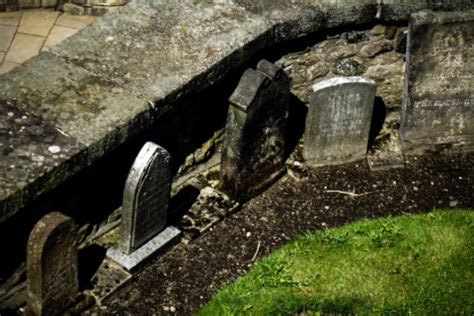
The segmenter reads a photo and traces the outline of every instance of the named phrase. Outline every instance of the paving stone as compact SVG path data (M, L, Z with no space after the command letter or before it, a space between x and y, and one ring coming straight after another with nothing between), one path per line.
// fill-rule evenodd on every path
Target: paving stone
M0 75L6 73L10 71L21 64L12 62L6 61L4 61L2 65L0 67Z
M4 25L17 26L20 22L23 12L19 11L20 12L14 12L0 13L0 25Z
M29 59L37 55L42 47L45 38L33 35L17 33L13 40L9 50L5 58L5 61L13 62L18 63L23 63Z
M88 16L83 16L71 15L66 13L59 16L56 22L56 25L61 26L73 28L77 29L81 29L90 24L98 19L98 17Z
M39 11L28 11L24 12L19 27L18 32L34 35L42 36L46 37L49 33L55 22L59 14L60 13L56 11L43 10Z
M12 26L0 25L0 51L2 52L6 52L10 46L11 43L14 37L16 31L16 27Z
M78 30L73 28L66 27L54 25L44 44L45 47L50 47L55 45L61 42L67 38L78 32Z

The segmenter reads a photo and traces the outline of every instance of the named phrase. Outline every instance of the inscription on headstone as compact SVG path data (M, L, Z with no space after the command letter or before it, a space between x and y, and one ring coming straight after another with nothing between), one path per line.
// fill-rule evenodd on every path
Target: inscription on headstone
M225 141L221 165L221 188L233 198L237 200L244 200L250 198L257 192L277 179L284 171L284 155L289 103L289 88L290 80L281 68L263 59L257 66L257 70L249 69L244 72L236 89L230 98L230 105L227 119Z
M169 153L163 148L151 142L147 142L143 147L136 158L126 181L123 197L121 236L119 247L122 252L126 254L130 254L159 233L167 226L168 207L170 194L171 178L171 158Z
M362 77L337 77L313 85L313 94L306 120L303 155L308 165L313 166L333 165L347 163L364 159L367 153L368 141L376 89L375 81Z
M72 219L58 212L53 212L43 217L34 227L29 237L27 249L28 306L28 312L33 315L60 315L72 302L79 290L78 277L77 244L75 226Z
M463 12L445 12L437 13L425 11L414 14L410 19L406 65L406 72L401 121L400 134L402 150L405 155L421 154L427 151L436 150L447 148L458 151L474 151L474 10Z

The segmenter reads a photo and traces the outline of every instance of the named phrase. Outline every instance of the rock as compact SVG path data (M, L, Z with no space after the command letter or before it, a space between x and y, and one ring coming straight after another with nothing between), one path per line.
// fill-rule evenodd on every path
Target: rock
M371 31L371 36L374 37L380 36L384 35L386 31L386 27L383 25L376 25Z
M389 51L393 49L393 48L389 41L385 41L383 40L381 41L373 42L363 46L360 52L362 56L370 58L372 58L381 53Z
M370 40L369 39L369 37L366 32L362 31L352 31L344 33L343 33L341 37L348 43L357 43Z
M337 62L331 69L331 70L334 74L346 76L350 76L359 75L363 73L363 65L353 58L347 58L349 59L344 59Z
M311 81L313 81L315 79L326 76L329 71L329 67L324 63L319 63L317 64L316 64L307 68L307 78Z
M355 45L340 45L336 42L332 40L329 40L328 43L332 49L328 51L329 50L325 49L324 52L327 56L325 60L329 63L332 63L339 60L355 56L356 52Z

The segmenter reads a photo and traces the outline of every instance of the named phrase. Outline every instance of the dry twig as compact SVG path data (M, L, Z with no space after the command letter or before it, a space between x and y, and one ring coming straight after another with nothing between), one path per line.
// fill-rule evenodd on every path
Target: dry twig
M256 258L260 250L261 245L261 241L258 241L257 248L251 260L252 262L255 261Z
M351 197L359 197L367 195L374 193L375 193L375 191L371 192L366 192L358 194L353 192L348 191L334 190L325 190L325 192L332 193L336 193L348 195Z

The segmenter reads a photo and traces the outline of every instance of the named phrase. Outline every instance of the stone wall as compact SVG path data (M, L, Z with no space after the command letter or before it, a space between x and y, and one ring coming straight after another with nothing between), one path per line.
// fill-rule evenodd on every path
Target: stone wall
M115 7L125 5L128 0L0 0L0 11L13 11L23 9L46 8L51 8L60 10L75 15L102 15Z

